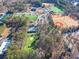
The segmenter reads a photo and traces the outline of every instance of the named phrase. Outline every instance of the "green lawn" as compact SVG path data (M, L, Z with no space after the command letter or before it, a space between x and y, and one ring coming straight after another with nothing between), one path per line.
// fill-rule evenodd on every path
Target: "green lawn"
M37 20L37 16L36 15L32 15L24 13L20 13L18 14L14 14L13 17L20 16L18 17L23 17L24 18L25 17L32 21L33 21Z
M25 16L29 18L29 20L34 20L34 22L37 18L37 16L31 15L27 15Z
M36 34L34 33L28 33L28 35L26 34L27 37L25 37L24 45L22 49L22 50L28 54L34 51L35 50L31 47L30 47L35 40L36 40L34 35Z
M51 9L51 11L55 12L53 13L63 14L64 12L65 11L61 9L63 8L59 8L58 6L52 6Z

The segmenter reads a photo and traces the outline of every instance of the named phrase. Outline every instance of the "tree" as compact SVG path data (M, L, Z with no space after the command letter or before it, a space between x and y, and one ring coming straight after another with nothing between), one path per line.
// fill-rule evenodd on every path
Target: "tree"
M56 0L56 1L59 6L64 8L65 10L65 14L68 14L75 11L76 10L72 3L68 1L64 0Z
M40 33L39 39L37 40L36 45L38 47L38 51L41 47L42 53L45 55L42 55L41 57L40 56L37 58L42 59L42 56L44 59L50 59L51 57L55 59L54 57L57 57L57 54L59 55L58 51L60 51L60 54L62 52L62 49L63 49L62 46L61 47L59 45L61 43L62 40L61 39L62 38L62 34L60 33L60 30L59 30L60 28L54 27L51 30L48 30L48 27L50 27L50 25L48 24L41 25L39 26L39 32L38 33ZM54 53L57 53L57 54ZM39 52L39 53L41 53ZM52 54L54 54L52 55ZM59 49L58 49L59 48ZM37 54L38 55L38 54ZM54 55L54 56L53 56ZM52 56L53 56L53 57Z
M5 59L22 59L22 57L23 55L26 56L26 54L24 55L25 54L21 54L23 53L22 46L23 48L23 44L25 37L26 31L26 27L25 23L26 25L27 23L27 18L23 18L23 19L19 17L13 17L15 18L11 18L13 19L6 23L9 23L9 26L11 24L8 22L12 22L11 23L12 26L13 24L14 26L17 21L21 23L24 23L24 25L22 25L22 26L18 28L16 27L18 26L13 27L11 26L12 28L11 33L12 31L13 38L11 39L13 39L12 42L11 46L10 47L7 52ZM17 28L17 30L17 31L14 30ZM17 24L16 23L16 25L17 25ZM19 25L20 25L20 24L19 23ZM27 56L28 56L29 55L27 55Z

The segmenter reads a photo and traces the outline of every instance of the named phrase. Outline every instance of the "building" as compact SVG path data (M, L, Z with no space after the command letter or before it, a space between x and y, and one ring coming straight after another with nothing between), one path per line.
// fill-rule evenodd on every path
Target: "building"
M4 38L6 38L10 33L10 28L4 28L4 30L2 34L0 35Z
M46 8L48 8L52 5L49 3L42 3L42 5Z

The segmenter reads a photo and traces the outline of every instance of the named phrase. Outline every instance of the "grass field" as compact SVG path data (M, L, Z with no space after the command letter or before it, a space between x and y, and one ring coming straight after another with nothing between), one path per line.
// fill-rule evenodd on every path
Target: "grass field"
M33 21L37 20L37 16L36 15L32 15L24 13L20 13L18 14L14 14L13 17L20 16L18 17L23 17L24 18L25 17L32 21Z
M26 34L26 35L23 48L21 49L28 54L32 52L34 52L34 50L31 46L34 41L37 40L34 38L36 37L31 35L35 35L35 33L31 33L29 34L30 33Z
M37 18L37 16L31 15L26 15L26 18L27 16L30 20L34 20L34 22Z
M52 6L51 9L51 11L55 12L53 13L63 14L64 12L65 11L61 9L63 8L59 8L58 6Z

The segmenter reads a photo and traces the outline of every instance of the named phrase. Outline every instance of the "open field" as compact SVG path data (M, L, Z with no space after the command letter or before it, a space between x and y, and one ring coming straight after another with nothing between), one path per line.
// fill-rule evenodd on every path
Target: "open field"
M52 17L54 24L63 28L68 28L73 26L76 27L78 26L78 22L71 18L72 17L66 16L56 15L52 15Z
M25 42L24 40L24 45L22 49L22 51L26 52L26 54L28 54L32 52L34 52L34 50L31 46L34 41L36 40L34 35L36 34L34 33L27 33L25 39L24 38Z
M59 14L63 14L64 12L65 11L57 6L52 5L51 7L51 11L53 11L55 13Z
M29 19L30 20L34 21L38 18L37 17L36 15L32 15L25 13L21 13L17 14L17 13L13 15L13 17L20 16L18 17L23 17L24 19L24 17Z

